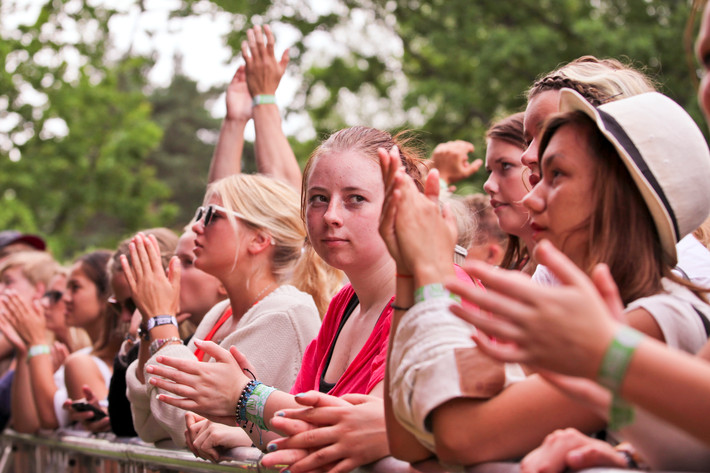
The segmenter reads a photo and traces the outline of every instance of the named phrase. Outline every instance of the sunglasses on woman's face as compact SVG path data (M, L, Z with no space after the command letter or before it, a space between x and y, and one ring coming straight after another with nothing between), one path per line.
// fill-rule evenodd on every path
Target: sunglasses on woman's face
M136 305L132 299L133 298L128 298L121 302L120 302L113 296L108 298L108 302L115 311L119 314L123 313L124 310L132 315L137 309Z
M49 290L43 294L42 299L46 300L49 305L54 305L58 303L62 298L63 296L63 292L58 290Z
M210 224L214 217L216 213L225 214L230 213L236 217L246 221L249 221L246 217L239 213L235 211L231 211L223 207L213 204L206 206L201 206L197 209L194 220L198 222L204 218L203 224L206 228Z

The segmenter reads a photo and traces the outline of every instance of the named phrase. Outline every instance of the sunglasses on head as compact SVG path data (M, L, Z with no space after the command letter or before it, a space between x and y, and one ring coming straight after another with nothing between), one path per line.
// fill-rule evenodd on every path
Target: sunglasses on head
M246 217L239 213L235 211L231 211L223 207L213 204L206 206L202 206L198 207L194 218L195 222L198 222L204 218L203 224L206 228L210 224L213 219L215 214L218 212L225 215L230 213L236 217L246 221L250 221Z
M47 300L50 305L53 305L57 303L61 300L63 296L63 292L58 290L50 290L44 293L42 298Z
M118 313L123 313L124 310L132 314L137 310L136 305L132 299L133 298L128 298L121 302L120 302L113 296L108 298L108 302L114 310Z

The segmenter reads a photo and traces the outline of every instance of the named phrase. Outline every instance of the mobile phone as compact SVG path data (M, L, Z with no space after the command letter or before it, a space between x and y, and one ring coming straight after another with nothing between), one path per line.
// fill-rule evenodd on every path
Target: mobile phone
M93 405L85 402L73 402L71 405L72 409L78 412L84 412L89 411L94 413L94 416L87 420L92 421L96 421L101 419L107 415L104 411Z

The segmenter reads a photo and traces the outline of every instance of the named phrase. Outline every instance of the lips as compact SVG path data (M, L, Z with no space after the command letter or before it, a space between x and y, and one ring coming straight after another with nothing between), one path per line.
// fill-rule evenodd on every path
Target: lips
M502 206L506 206L509 204L502 202L498 201L494 199L491 199L490 204L491 206L494 210L497 209Z
M530 227L533 232L533 239L537 239L541 233L547 230L547 228L541 225L534 222L530 222Z

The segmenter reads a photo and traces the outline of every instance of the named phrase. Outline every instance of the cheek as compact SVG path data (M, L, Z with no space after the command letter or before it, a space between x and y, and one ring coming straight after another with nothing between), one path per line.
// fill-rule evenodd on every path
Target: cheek
M698 99L706 118L710 117L710 77L707 72L703 78L700 84L698 91Z

